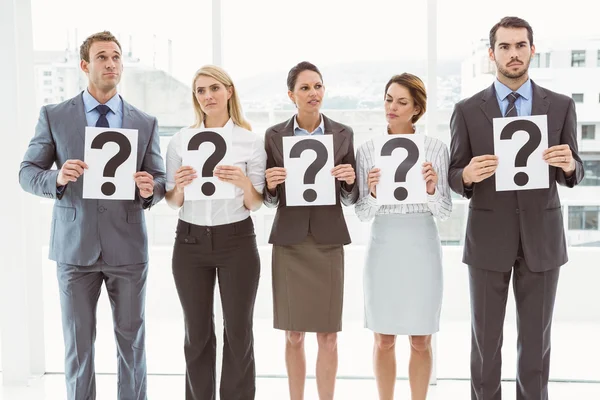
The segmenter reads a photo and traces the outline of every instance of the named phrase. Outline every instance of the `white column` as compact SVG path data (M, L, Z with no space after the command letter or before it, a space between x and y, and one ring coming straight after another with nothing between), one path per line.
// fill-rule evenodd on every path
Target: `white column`
M0 135L4 151L2 157L3 194L0 201L0 225L3 230L0 242L0 323L2 346L3 385L24 385L32 375L42 375L45 371L43 320L42 251L39 231L40 199L24 193L17 182L19 166L28 143L33 134L36 120L32 29L30 0L0 0L0 46L5 56L0 68L3 92L0 98L0 120L2 124Z
M212 0L212 64L223 67L223 29L222 6L222 0Z
M428 0L427 5L427 83L426 81L427 89L428 102L426 114L426 123L429 134L433 136L437 135L438 116L437 109L437 0ZM430 384L437 384L437 337L435 334L432 339L433 359L433 366Z
M222 0L212 0L212 63L223 68L223 27L222 4ZM223 358L223 334L224 330L222 306L219 290L218 280L215 285L214 308L214 320L216 340L216 377L217 387L219 387L221 376L221 369ZM218 389L216 396L218 400L220 396Z

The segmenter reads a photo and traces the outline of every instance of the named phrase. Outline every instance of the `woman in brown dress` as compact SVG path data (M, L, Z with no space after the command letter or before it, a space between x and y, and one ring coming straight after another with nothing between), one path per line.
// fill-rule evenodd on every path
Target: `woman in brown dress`
M273 246L272 262L274 311L274 328L286 331L286 363L289 380L290 396L292 400L303 400L306 371L304 344L305 332L316 332L318 344L316 374L320 400L333 399L338 360L337 353L337 334L341 329L343 294L344 260L343 245L350 243L350 238L343 214L341 204L348 206L354 204L358 197L358 190L355 184L355 158L352 129L328 118L319 112L325 89L322 76L317 67L307 62L302 62L291 69L287 78L288 96L297 108L297 114L289 120L269 128L265 135L265 146L267 157L265 204L269 207L278 207L269 241ZM287 207L285 191L286 170L283 164L283 136L333 135L334 167L330 173L335 177L336 193L336 205Z

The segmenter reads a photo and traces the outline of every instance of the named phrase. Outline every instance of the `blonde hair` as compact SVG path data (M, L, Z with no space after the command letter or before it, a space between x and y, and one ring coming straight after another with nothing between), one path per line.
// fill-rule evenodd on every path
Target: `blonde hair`
M199 76L205 76L213 78L222 84L227 88L231 88L232 94L228 101L227 107L229 116L235 124L251 131L251 124L244 118L240 101L231 78L226 71L219 67L214 65L205 65L198 70L195 74L192 83L192 97L195 116L195 124L191 127L198 128L205 120L206 115L202 110L196 98L195 91L195 83Z

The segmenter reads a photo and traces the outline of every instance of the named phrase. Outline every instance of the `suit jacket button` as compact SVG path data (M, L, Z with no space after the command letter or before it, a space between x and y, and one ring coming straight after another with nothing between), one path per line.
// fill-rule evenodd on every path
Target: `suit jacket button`
M101 205L98 209L99 212L102 213L106 211L106 208L102 206Z
M518 209L516 209L516 214L519 214L520 212L520 210Z

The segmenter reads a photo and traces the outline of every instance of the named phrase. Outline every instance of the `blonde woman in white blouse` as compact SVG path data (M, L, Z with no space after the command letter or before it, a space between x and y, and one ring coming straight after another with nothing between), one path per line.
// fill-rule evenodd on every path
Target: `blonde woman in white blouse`
M447 146L439 140L425 136L425 163L421 166L428 196L427 203L406 205L378 206L376 200L376 186L379 182L380 170L374 167L374 147L372 141L368 141L357 150L357 176L359 188L359 200L355 206L356 215L363 221L373 221L364 272L365 326L374 332L374 368L380 400L393 399L396 376L395 343L396 335L408 335L411 348L409 367L409 378L413 400L425 400L432 368L431 335L438 331L442 299L442 260L440 240L434 218L445 220L450 216L452 206L447 177L449 158ZM426 111L426 92L423 82L416 76L405 73L391 78L385 89L385 108L389 134L403 134L416 133L414 124Z
M195 128L226 128L232 131L233 165L218 165L213 175L221 180L235 185L235 198L227 200L188 201L184 197L184 188L199 175L191 166L182 166L182 132L175 134L167 148L167 203L180 211L172 262L174 279L185 317L186 400L215 399L216 342L213 319L213 302L215 282L218 277L224 320L224 343L220 395L221 400L249 400L255 398L255 370L252 327L254 305L259 279L260 263L252 220L249 213L261 207L265 176L266 155L262 139L250 131L250 125L243 117L239 100L231 78L222 68L208 65L201 68L195 75L193 81L193 104L196 116Z

